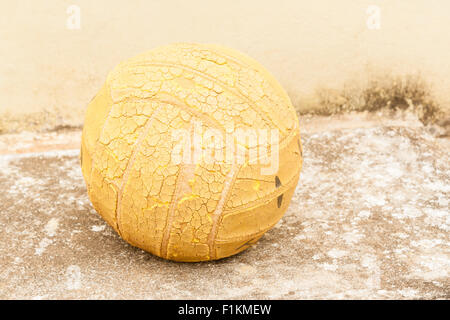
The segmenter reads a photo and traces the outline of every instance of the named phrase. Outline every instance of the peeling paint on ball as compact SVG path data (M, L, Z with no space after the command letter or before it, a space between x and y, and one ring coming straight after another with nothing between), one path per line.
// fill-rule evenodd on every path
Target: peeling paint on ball
M215 45L179 43L157 48L121 63L109 74L103 87L88 106L82 138L82 170L90 199L95 209L125 241L160 257L178 261L203 261L223 258L240 252L257 242L264 233L273 227L286 211L298 181L302 163L302 156L297 115L286 93L274 78L256 61L234 50ZM192 133L194 121L227 134L238 128L279 130L278 169L274 174L262 174L265 161L238 163L225 162L205 163L201 157L196 163L185 162L175 163L172 158L175 142L171 132L182 129Z

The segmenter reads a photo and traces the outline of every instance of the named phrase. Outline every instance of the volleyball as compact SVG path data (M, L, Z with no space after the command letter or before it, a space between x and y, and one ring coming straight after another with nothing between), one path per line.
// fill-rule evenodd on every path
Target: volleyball
M94 208L119 235L130 244L165 259L194 262L219 259L239 253L254 244L279 221L287 209L298 181L302 164L302 149L297 115L286 92L270 73L256 61L235 50L212 44L177 43L157 48L122 62L109 73L102 88L89 104L86 113L81 146L81 165L89 196Z

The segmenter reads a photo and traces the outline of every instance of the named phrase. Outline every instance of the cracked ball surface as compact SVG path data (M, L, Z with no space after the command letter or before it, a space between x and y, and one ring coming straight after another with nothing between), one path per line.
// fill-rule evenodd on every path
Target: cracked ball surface
M108 76L104 86L89 104L83 129L81 151L81 166L90 199L95 209L126 242L163 258L179 261L200 261L220 259L241 252L253 244L282 217L288 206L298 181L302 163L302 152L297 115L286 93L274 78L257 62L237 51L219 46L181 43L160 47L120 63ZM263 174L270 152L259 157L257 162L221 161L207 162L201 157L195 161L173 162L173 151L179 142L173 138L173 131L184 130L194 136L197 122L204 128L214 129L226 136L240 129L277 130L279 134L278 170L272 174ZM205 130L199 132L200 139L205 138ZM237 157L237 148L231 158ZM250 148L244 143L240 147Z

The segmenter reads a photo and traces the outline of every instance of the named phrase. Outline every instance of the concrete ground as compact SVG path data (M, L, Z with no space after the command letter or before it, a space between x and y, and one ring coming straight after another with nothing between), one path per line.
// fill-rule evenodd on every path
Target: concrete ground
M0 299L135 299L267 299L366 299L450 299L450 169L448 140L435 138L430 130L414 120L401 120L353 115L334 119L326 118L303 119L304 165L299 184L289 208L282 220L254 246L240 254L220 261L201 263L177 263L163 260L127 244L96 214L88 199L78 160L79 131L39 134L0 135L0 233Z

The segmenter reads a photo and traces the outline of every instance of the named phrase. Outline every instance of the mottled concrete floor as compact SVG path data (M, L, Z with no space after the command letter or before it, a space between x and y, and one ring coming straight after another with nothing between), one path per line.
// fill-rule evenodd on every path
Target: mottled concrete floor
M19 155L0 155L0 251L0 299L105 298L110 299L133 298L156 299L225 299L268 298L295 299L301 298L324 299L354 298L399 299L409 298L450 299L450 216L449 212L450 180L449 150L438 143L423 127L376 126L368 128L352 128L303 134L304 165L299 184L287 213L274 229L268 232L256 245L236 256L216 262L200 263L177 263L162 260L127 244L96 214L88 200L78 161L78 151L67 150Z

